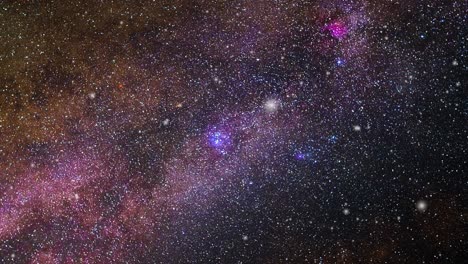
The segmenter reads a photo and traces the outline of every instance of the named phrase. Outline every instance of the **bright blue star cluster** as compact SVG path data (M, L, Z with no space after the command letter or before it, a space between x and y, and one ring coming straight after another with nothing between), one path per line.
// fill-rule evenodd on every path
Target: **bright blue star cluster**
M211 146L222 154L227 154L228 149L232 147L232 141L230 136L229 133L222 131L216 130L214 131L209 133L208 137L209 143Z

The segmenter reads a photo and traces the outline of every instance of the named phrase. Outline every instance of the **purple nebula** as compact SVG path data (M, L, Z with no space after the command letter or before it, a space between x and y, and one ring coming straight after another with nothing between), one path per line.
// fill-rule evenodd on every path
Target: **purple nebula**
M346 25L343 22L339 21L335 21L325 26L325 30L328 30L332 36L333 37L337 39L341 39L345 37L348 33L348 29Z

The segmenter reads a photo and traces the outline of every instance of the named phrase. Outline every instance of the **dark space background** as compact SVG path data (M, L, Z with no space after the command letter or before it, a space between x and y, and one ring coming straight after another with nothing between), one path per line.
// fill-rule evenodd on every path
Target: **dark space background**
M467 263L468 179L467 169L468 113L467 73L468 1L365 0L270 1L212 0L99 1L95 0L1 0L0 11L0 263Z

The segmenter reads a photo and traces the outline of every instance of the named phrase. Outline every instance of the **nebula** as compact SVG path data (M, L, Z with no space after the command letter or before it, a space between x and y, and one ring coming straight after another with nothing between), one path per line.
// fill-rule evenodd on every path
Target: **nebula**
M324 0L312 1L119 1L12 1L0 2L1 45L0 67L0 263L374 263L463 263L466 249L466 172L467 104L465 89L466 63L466 4L460 1L426 3L415 1Z
M339 21L335 21L337 22L333 22L328 25L325 26L325 29L329 31L332 36L337 39L341 39L345 37L348 33L348 29L346 25L343 23Z

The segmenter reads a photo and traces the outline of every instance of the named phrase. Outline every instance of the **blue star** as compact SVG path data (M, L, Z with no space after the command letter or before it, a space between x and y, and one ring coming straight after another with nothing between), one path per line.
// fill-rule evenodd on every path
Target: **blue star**
M307 156L307 154L301 153L296 153L295 158L298 160L305 160Z
M345 62L342 58L337 58L336 61L337 66L344 66Z
M328 139L329 142L334 144L335 143L337 142L338 138L336 135L331 135Z

